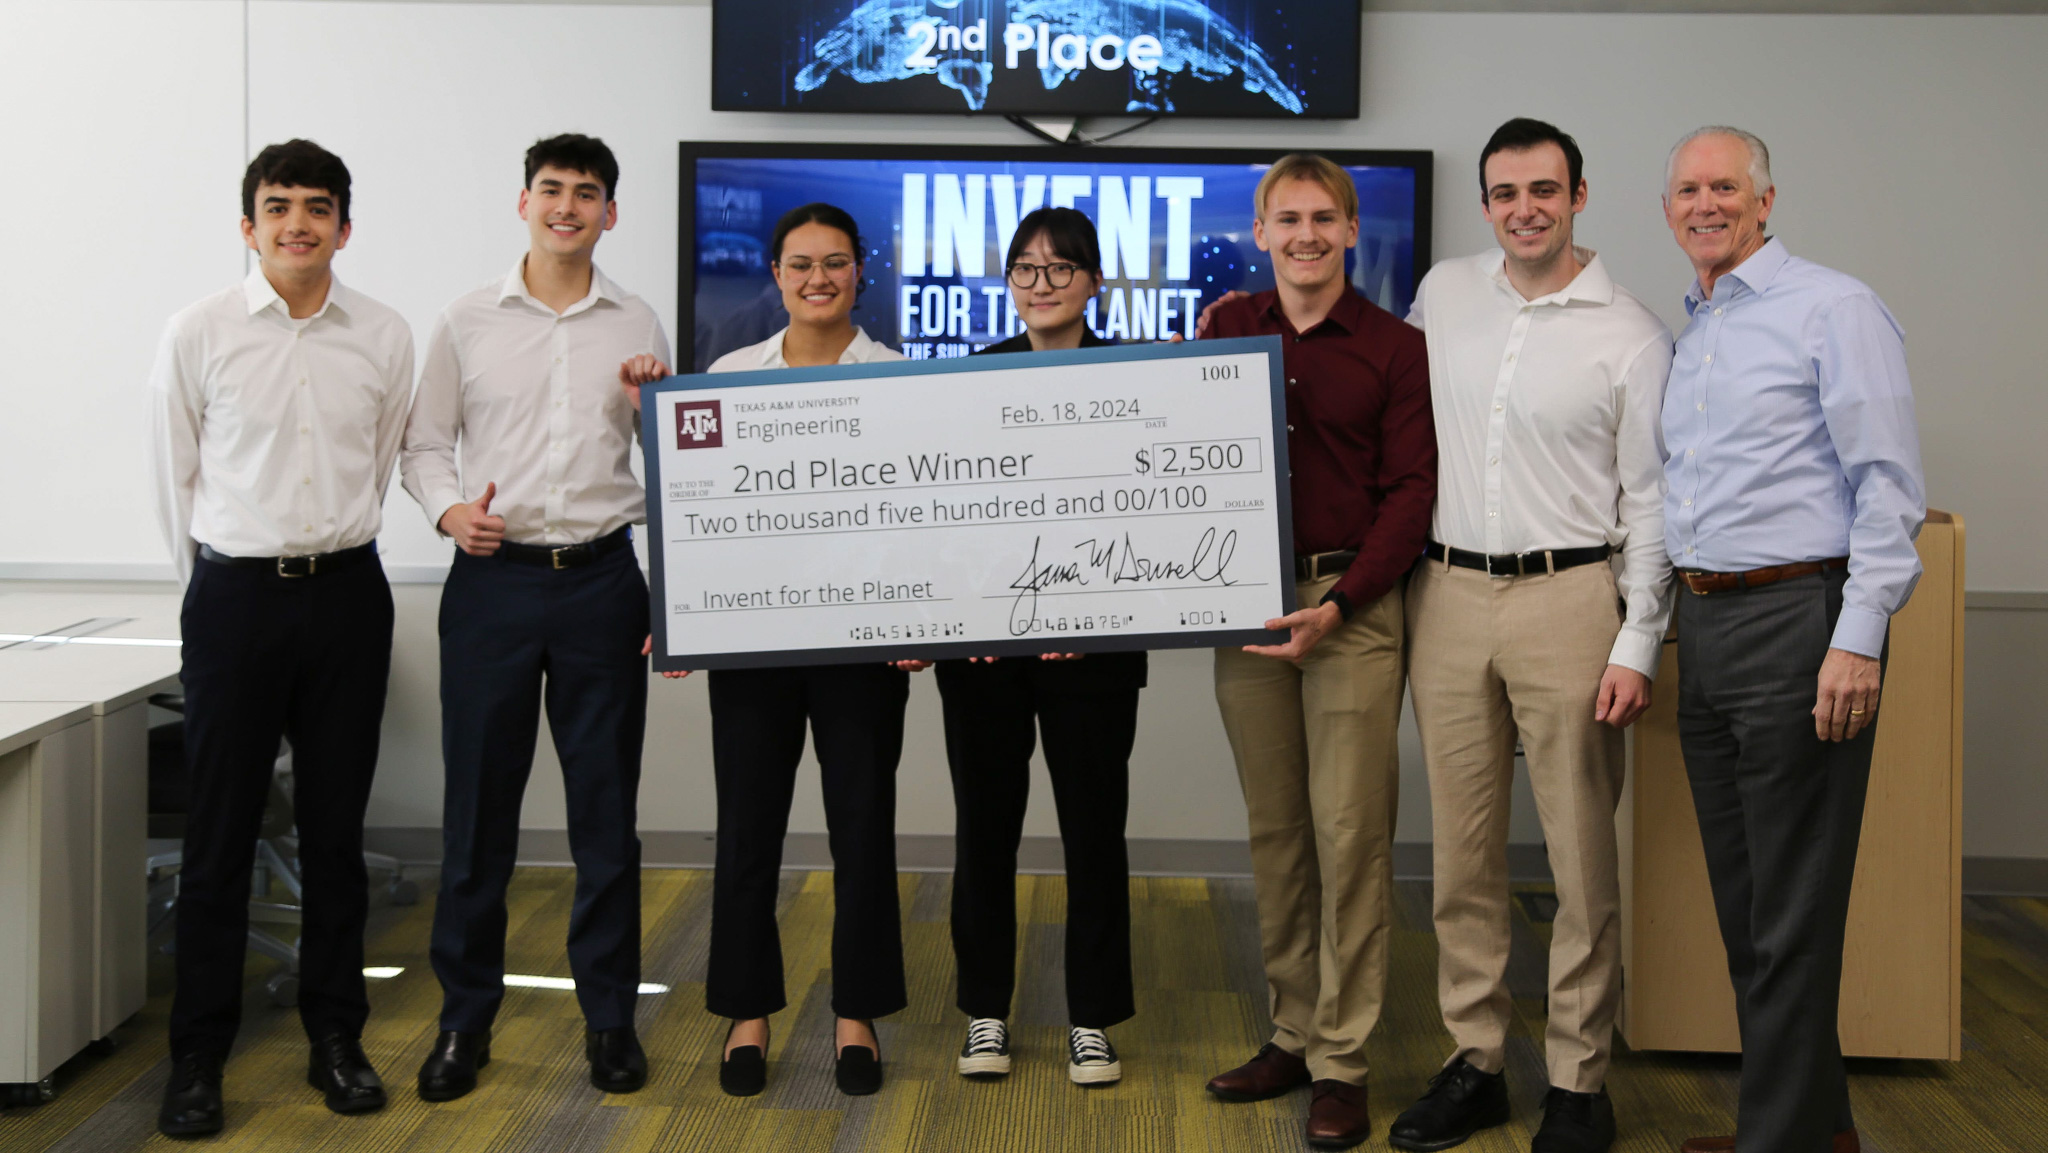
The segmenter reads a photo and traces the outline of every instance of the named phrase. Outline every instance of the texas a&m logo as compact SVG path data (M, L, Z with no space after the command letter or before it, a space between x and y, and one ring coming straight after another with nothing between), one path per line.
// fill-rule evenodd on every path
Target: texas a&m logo
M681 402L675 408L677 449L714 448L722 446L722 422L720 400Z

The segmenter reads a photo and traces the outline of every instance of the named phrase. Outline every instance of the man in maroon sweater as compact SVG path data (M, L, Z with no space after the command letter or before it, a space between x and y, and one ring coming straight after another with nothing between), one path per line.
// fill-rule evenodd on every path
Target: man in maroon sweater
M1274 1036L1249 1063L1211 1079L1208 1090L1225 1101L1258 1100L1313 1084L1306 1140L1319 1148L1347 1148L1368 1136L1365 1043L1380 1014L1387 968L1404 630L1401 583L1423 548L1435 494L1437 459L1423 334L1358 294L1344 279L1344 253L1358 241L1357 194L1348 172L1322 157L1292 154L1273 165L1256 190L1255 242L1274 259L1277 290L1223 301L1206 317L1205 336L1280 335L1283 340L1299 611L1266 624L1290 634L1287 644L1216 652L1216 693L1244 790Z

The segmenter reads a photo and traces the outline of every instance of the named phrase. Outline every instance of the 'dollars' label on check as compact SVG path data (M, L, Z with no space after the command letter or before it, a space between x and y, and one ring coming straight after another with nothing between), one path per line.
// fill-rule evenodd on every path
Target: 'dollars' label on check
M658 667L666 669L1160 647L1267 640L1261 624L1293 607L1278 340L1257 339L678 378L649 388L644 410Z

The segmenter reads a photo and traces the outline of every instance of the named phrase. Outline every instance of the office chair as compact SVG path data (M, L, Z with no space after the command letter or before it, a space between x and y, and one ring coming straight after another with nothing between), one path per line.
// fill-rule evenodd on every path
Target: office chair
M281 741L255 850L248 937L250 950L281 963L264 985L275 1006L296 1006L299 980L298 932L304 891L297 858L298 846L292 800L292 755L289 743ZM149 779L151 852L146 860L150 907L147 932L152 943L166 937L176 911L178 868L182 863L186 786L181 720L150 729ZM392 905L409 906L419 901L419 885L406 876L403 863L388 855L364 852L367 867L390 875L384 889ZM149 704L182 715L183 699L174 693L152 696ZM291 902L268 900L273 877L288 892ZM158 948L172 953L175 941L164 938Z

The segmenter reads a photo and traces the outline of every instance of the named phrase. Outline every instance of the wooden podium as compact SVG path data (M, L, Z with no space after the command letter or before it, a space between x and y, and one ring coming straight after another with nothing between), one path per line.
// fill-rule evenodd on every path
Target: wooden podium
M1925 572L1906 607L1892 619L1889 657L1849 917L1840 1016L1840 1041L1847 1056L1961 1060L1961 926L1960 848L1964 594L1964 523L1953 514L1930 510L1916 546ZM1651 708L1633 727L1631 769L1617 819L1620 834L1624 994L1618 1027L1632 1049L1738 1052L1740 1047L1726 960L1713 910L1704 856L1676 730L1677 647L1667 640Z

